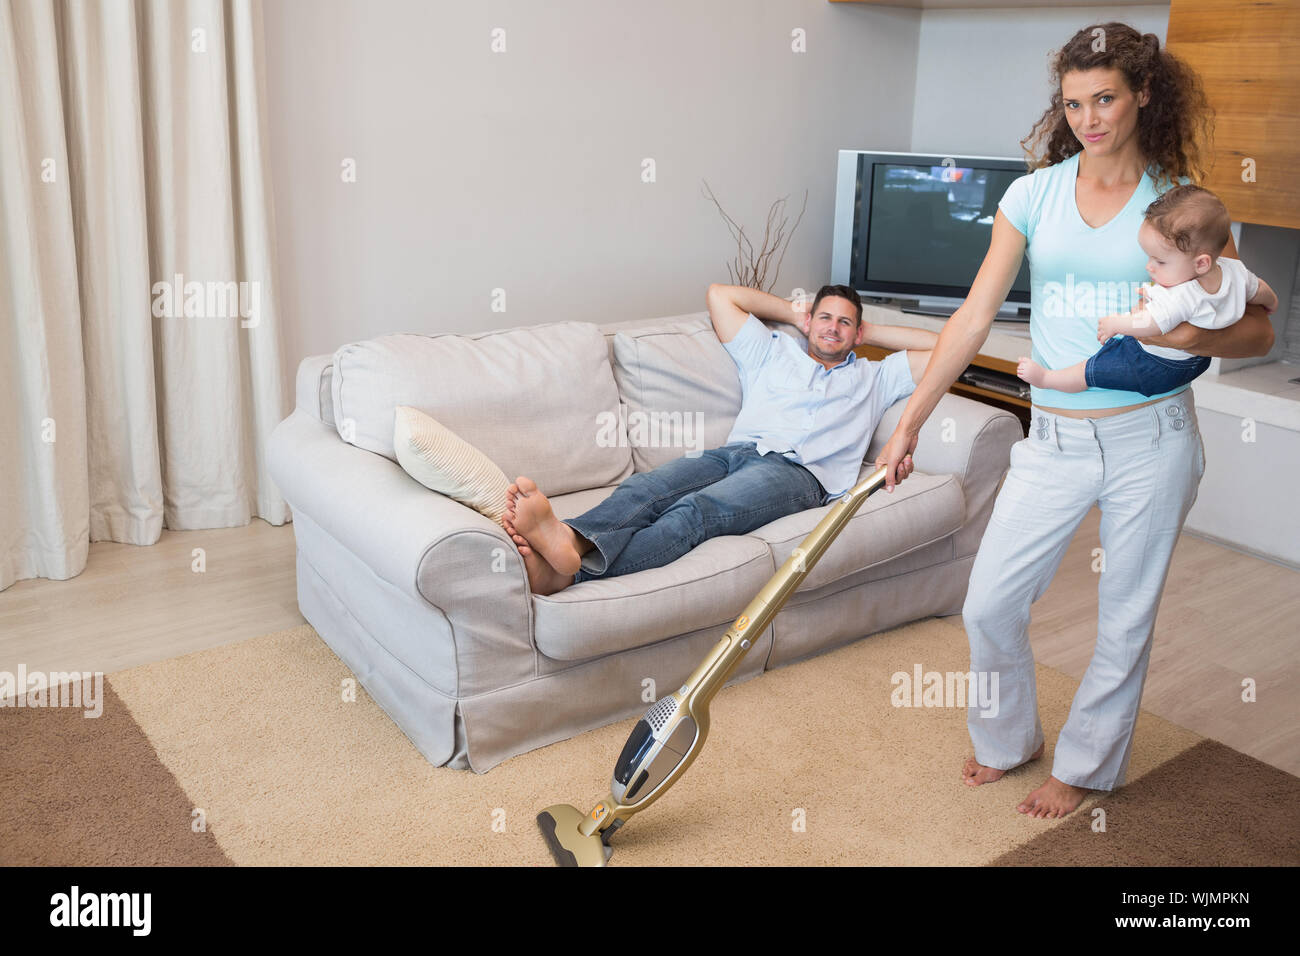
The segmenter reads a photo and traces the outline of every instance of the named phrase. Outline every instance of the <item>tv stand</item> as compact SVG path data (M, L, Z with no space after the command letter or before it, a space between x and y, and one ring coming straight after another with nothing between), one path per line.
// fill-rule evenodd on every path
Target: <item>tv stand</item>
M945 319L950 318L955 310L947 301L919 299L921 300L905 300L895 303L881 302L883 308L897 307L901 311L910 314L934 316ZM1002 306L997 313L997 320L1020 322L1027 324L1030 320L1030 310L1028 305L1011 304Z

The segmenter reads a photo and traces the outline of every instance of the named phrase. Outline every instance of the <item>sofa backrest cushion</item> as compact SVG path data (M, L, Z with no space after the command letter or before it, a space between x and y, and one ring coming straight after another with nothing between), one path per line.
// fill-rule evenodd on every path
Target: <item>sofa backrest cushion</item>
M740 411L742 391L736 364L720 342L706 312L617 330L613 338L613 373L625 408L627 435L636 472L648 471L677 458L723 445ZM801 340L798 330L785 323L769 323L769 327L788 330Z
M512 480L519 474L530 476L547 494L561 494L617 483L633 471L626 437L610 430L609 422L620 421L618 395L603 334L591 323L564 322L465 335L397 333L343 346L334 355L331 386L335 424L343 440L396 461L394 444L395 406L406 405L425 411L492 460Z

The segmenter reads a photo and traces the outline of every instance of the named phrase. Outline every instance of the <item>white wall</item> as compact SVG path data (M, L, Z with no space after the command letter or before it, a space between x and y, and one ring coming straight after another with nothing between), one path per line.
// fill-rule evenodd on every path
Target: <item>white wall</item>
M469 331L570 319L601 322L698 311L709 281L725 281L734 244L700 184L706 178L730 214L760 235L770 202L787 194L796 214L806 188L809 206L788 250L776 292L822 283L829 270L836 149L847 146L906 149L911 135L919 18L917 11L800 0L665 0L651 4L626 0L501 0L493 3L333 0L270 0L264 4L268 109L286 359L290 373L302 357L388 331ZM340 182L340 162L347 156L357 160L357 183ZM491 29L505 28L507 53L490 52ZM792 29L806 31L807 53L792 53ZM645 156L657 163L657 182L640 181ZM494 288L506 289L506 313L490 310Z
M305 355L332 352L341 344L392 331L469 331L571 319L602 322L697 311L709 281L725 281L735 246L715 209L700 193L704 178L751 235L761 232L771 200L788 195L792 219L807 188L809 207L791 242L775 291L819 285L829 274L835 152L843 147L1020 156L1019 144L1047 105L1049 55L1081 27L1114 19L1166 38L1169 4L974 10L916 10L804 0L669 0L651 5L627 0L498 0L471 4L449 0L268 0L263 5L269 126L286 373ZM1296 244L1248 226L1238 247L1281 294L1292 289ZM339 165L346 156L357 160L357 183L342 183ZM507 53L491 53L491 30L505 28ZM805 30L807 53L791 52L791 30ZM641 182L641 161L655 159L657 182ZM506 312L492 311L493 289L505 289ZM1221 360L1224 370L1269 359Z
M1133 6L1092 5L1023 9L957 10L925 10L921 17L916 86L916 107L912 124L912 150L918 152L953 153L1022 157L1019 141L1027 136L1049 104L1052 89L1049 78L1050 57L1078 30L1093 24L1120 21L1144 33L1154 33L1165 43L1169 16L1169 4Z

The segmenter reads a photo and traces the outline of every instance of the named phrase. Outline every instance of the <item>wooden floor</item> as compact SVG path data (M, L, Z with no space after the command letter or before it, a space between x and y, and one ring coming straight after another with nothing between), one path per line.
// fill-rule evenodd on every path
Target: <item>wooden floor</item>
M87 570L69 581L24 580L0 593L0 670L71 670L111 672L281 630L305 622L297 608L292 524L275 528L258 519L245 528L164 533L153 547L92 543ZM1300 770L1300 572L1183 533L1176 550L1161 607L1143 703L1144 709L1296 775ZM1032 609L1031 642L1039 662L1081 678L1092 654L1097 616L1097 576L1091 569L1093 547L1098 547L1099 512L1095 507L1083 522L1047 593ZM1242 683L1247 677L1255 682L1257 702L1242 702ZM204 549L205 572L192 571L194 548Z

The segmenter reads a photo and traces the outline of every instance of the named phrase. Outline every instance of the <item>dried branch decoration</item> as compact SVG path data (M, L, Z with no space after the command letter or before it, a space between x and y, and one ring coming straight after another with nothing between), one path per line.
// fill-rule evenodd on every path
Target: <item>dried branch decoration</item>
M806 210L808 193L805 189L803 205L797 218L787 233L788 217L785 213L786 196L774 201L769 211L762 242L756 254L753 244L745 234L744 228L725 212L706 181L704 181L705 195L714 203L737 244L736 258L727 265L731 283L770 292L776 281L788 245ZM773 269L770 282L768 276L769 269ZM773 256L777 259L773 268Z

